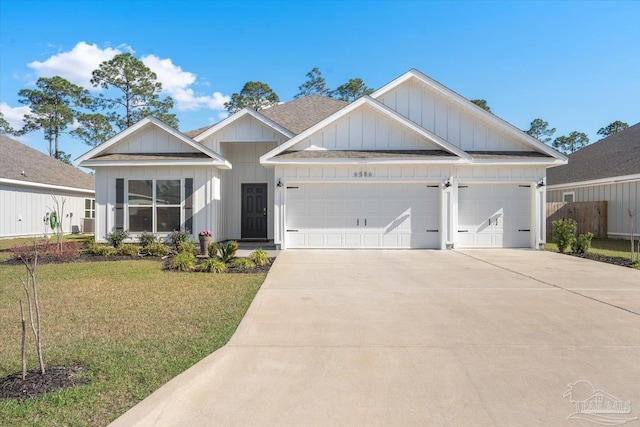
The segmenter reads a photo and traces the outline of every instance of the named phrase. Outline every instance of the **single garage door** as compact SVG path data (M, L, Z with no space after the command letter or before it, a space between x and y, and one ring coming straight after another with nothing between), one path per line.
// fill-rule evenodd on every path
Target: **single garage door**
M411 184L364 183L360 184L338 183L307 183L286 186L286 244L288 248L438 248L440 240L439 235L439 189L437 185Z
M466 185L458 186L458 247L511 248L523 248L531 246L531 185L516 185L496 184Z

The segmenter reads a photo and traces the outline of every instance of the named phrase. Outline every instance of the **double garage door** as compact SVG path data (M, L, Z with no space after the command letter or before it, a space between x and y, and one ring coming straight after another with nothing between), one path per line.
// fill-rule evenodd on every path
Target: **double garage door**
M457 247L464 248L522 248L531 247L532 228L531 223L531 185L503 184L489 184L463 185L458 186L458 210Z
M440 244L439 218L440 214L439 189L437 185L418 184L368 183L357 184L341 183L307 183L286 186L286 213L285 218L286 242L287 248L438 248Z

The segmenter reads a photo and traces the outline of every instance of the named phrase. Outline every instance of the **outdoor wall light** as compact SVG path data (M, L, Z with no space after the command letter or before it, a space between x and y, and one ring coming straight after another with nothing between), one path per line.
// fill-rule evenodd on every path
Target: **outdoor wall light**
M540 188L545 186L545 184L544 179L540 179L537 183L536 188Z
M444 187L447 188L451 187L452 184L451 183L449 179L447 179L444 184Z
M277 184L278 185L276 186L281 188L283 185L282 181L280 180L282 179L279 179Z

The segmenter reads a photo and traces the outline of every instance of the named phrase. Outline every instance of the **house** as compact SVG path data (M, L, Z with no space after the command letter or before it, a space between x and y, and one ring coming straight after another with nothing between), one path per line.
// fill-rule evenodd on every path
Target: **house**
M195 237L202 230L212 230L216 240L236 239L273 241L279 248L407 248L512 247L539 248L545 240L545 182L546 168L567 163L566 157L419 72L413 69L373 93L348 104L315 94L256 112L245 108L214 125L184 134L151 117L143 120L77 159L80 165L96 171L96 238L119 228L135 234L145 231L162 234L181 228L191 230Z
M570 155L569 164L548 170L547 197L549 202L575 202L608 201L608 236L614 238L629 238L630 228L629 210L635 212L640 210L640 122L624 130L585 147ZM635 234L640 234L640 211L635 217Z
M92 219L95 211L94 192L94 180L93 176L27 146L4 135L0 135L0 206L2 222L0 220L0 238L43 235L53 231L43 219L56 208L52 195L57 197L59 201L65 200L62 222L63 232L68 233L75 231L93 232Z

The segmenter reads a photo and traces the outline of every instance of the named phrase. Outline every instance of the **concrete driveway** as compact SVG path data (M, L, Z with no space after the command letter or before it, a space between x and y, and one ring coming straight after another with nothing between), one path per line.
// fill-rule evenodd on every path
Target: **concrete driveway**
M435 425L439 426L494 425L588 425L612 418L640 425L634 418L640 415L640 271L546 252L514 250L420 251L306 251L282 251L230 344L183 373L114 422L114 426L147 425L243 425L294 426L309 425ZM619 398L622 411L630 404L631 413L598 413L569 416L576 412L576 405L595 394L591 386L602 391L605 406L609 400ZM570 391L567 385L577 383Z

